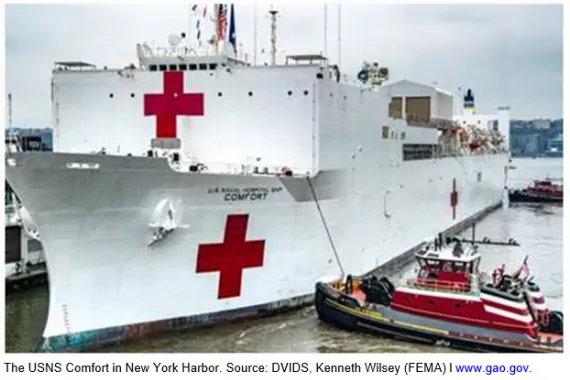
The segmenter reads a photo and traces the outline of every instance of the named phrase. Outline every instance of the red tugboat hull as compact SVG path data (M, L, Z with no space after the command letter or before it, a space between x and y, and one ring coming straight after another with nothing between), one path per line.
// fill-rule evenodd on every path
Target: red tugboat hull
M492 280L479 270L481 256L475 243L466 247L456 238L454 248L444 247L441 237L433 243L433 250L429 245L415 254L420 268L415 278L410 278L396 288L386 277L379 279L372 275L354 281L349 275L344 281L318 282L316 286L315 305L320 319L325 322L351 331L363 331L396 338L486 352L563 352L563 317L561 312L549 310L540 289L531 276L526 257L520 268L511 274L506 274L504 265L492 272Z
M357 293L349 295L329 284L320 282L316 284L315 305L320 320L330 325L349 331L368 333L378 336L425 344L443 346L474 352L543 353L563 353L563 335L542 333L536 338L520 333L511 333L487 328L477 327L431 318L423 317L395 310L389 306L374 304L363 305L359 302Z
M512 203L563 203L563 187L555 184L549 180L543 180L541 181L536 181L525 189L519 189L509 192L509 201Z

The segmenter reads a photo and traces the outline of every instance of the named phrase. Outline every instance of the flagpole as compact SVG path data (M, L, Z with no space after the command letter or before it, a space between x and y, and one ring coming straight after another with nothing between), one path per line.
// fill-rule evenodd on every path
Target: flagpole
M328 27L327 22L327 6L325 3L324 8L324 52L323 54L326 58L327 54L327 31Z
M219 20L219 16L220 8L221 4L214 4L214 33L215 37L214 41L215 55L219 55L219 35L218 30Z
M195 11L192 6L190 9L189 15L188 34L186 39L186 43L189 51L191 50L190 37L191 39L192 31L192 24L194 20L194 13Z

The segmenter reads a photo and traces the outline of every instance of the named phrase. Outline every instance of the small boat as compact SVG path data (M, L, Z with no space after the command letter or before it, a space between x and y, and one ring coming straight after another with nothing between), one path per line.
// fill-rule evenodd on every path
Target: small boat
M327 324L350 331L370 333L387 337L478 352L552 352L559 353L563 351L563 312L549 310L539 287L530 276L526 258L522 266L512 274L506 274L504 265L493 272L492 278L479 270L481 256L475 244L464 244L456 239L450 245L443 245L441 240L424 246L415 255L419 268L416 277L407 279L402 285L395 287L388 278L371 276L356 279L351 276L331 281L318 281L316 285L315 304L319 319Z
M555 184L551 180L545 179L547 180L535 180L532 185L530 185L525 189L517 189L509 192L509 201L512 202L545 203L563 203L563 186Z

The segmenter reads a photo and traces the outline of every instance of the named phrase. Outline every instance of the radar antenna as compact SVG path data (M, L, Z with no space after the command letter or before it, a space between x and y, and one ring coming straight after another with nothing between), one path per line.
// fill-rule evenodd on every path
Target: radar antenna
M273 8L272 4L269 12L271 19L271 53L270 51L271 59L271 65L275 65L276 63L276 49L277 37L276 33L277 23L277 17L278 11Z
M180 35L176 34L170 34L168 38L168 42L171 48L171 52L174 54L176 51L176 49L181 42L182 41L182 37Z

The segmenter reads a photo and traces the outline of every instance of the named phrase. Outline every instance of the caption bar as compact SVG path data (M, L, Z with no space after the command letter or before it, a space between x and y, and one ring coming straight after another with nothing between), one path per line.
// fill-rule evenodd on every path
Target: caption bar
M455 364L451 362L408 362L401 364L389 364L381 362L368 362L345 364L329 364L320 361L315 363L303 362L276 362L257 364L240 364L229 362L222 364L216 364L184 362L174 363L155 362L150 364L125 363L85 364L50 362L31 362L26 365L9 362L3 362L3 368L6 373L32 373L36 372L45 373L306 373L310 374L317 373L389 373L395 375L409 375L421 373L437 373L443 375L454 373L479 373L487 375L491 375L496 373L513 375L531 373L532 371L529 365L475 365Z

